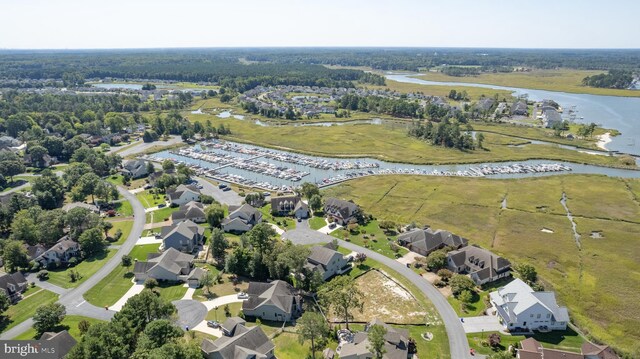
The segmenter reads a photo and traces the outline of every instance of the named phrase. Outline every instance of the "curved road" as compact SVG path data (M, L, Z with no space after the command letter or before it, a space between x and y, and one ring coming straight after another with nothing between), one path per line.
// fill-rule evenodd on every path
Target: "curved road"
M458 316L442 294L436 288L423 278L405 265L397 261L375 252L349 242L338 240L339 245L350 250L358 252L365 253L367 257L377 261L387 266L396 271L410 281L431 301L438 312L445 326L449 342L450 352L451 358L461 359L464 358L474 358L469 354L470 350L465 332ZM337 238L316 231L309 228L308 221L304 221L297 224L296 229L288 231L282 236L296 243L301 244L324 243L332 241Z
M121 258L132 250L136 242L142 233L145 222L145 215L144 208L137 198L123 187L118 187L119 193L127 200L131 203L134 214L134 223L131 231L125 243L120 247L115 255L108 261L93 275L77 287L63 292L59 298L58 303L64 304L68 315L80 315L103 320L110 320L116 312L94 306L84 300L83 295L116 268L121 262ZM9 330L4 332L0 335L0 339L7 340L14 338L32 327L33 323L32 318L29 318ZM47 284L42 284L45 289Z

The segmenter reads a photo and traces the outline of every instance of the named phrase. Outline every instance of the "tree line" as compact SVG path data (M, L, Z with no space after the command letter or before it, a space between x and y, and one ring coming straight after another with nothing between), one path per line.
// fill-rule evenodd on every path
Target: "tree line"
M426 125L420 122L414 122L410 127L408 131L408 135L426 141L435 146L440 146L450 148L456 148L462 150L475 150L476 144L471 134L472 128L468 124L464 130L460 130L460 123L445 119L439 123L435 123L428 121ZM482 147L482 139L478 136L478 147Z
M619 70L611 70L604 74L605 73L586 77L582 80L582 84L586 86L601 88L626 89L630 87L633 81L633 74L631 71Z

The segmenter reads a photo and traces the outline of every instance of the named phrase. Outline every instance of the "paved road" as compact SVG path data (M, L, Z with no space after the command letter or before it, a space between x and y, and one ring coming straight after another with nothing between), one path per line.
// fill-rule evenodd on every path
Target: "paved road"
M137 198L122 187L117 187L120 194L131 203L134 214L134 221L130 235L114 256L108 261L92 276L76 288L65 291L59 298L58 302L62 304L66 307L67 314L72 315L80 315L102 320L110 320L116 312L94 306L84 300L83 295L118 266L120 265L122 256L129 253L142 233L145 222L145 215L144 208ZM33 325L33 321L30 317L29 319L4 332L0 335L0 339L6 340L11 339L28 330Z
M473 358L469 353L470 350L466 336L465 331L459 318L453 309L447 301L436 288L423 278L405 265L376 252L370 250L356 245L352 243L338 240L339 245L353 251L365 253L367 257L382 263L401 274L415 285L424 293L434 305L441 317L445 326L449 342L450 352L451 358ZM320 233L309 228L308 221L301 221L294 230L287 231L283 237L289 239L295 243L301 244L324 243L334 240L334 237Z
M59 286L52 284L47 281L40 281L37 277L37 273L29 273L26 277L27 281L30 282L34 282L37 287L45 289L60 295L65 293L70 290Z
M198 180L198 184L203 186L201 193L212 196L215 200L223 204L238 206L242 205L244 199L238 195L235 191L223 191L213 184L206 179L201 177L195 177L196 180Z
M177 309L178 315L178 319L176 323L180 328L185 329L186 327L193 328L199 324L205 319L208 312L206 306L200 302L193 300L178 300L172 302Z

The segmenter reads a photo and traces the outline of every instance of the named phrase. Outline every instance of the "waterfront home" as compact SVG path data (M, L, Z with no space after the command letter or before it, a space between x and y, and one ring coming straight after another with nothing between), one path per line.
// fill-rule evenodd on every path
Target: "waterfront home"
M231 206L229 209L230 213L228 217L223 220L222 225L222 229L226 232L242 233L251 230L254 226L262 221L262 213L253 207L247 204L245 204L237 208Z
M172 205L182 205L187 203L191 201L200 201L200 191L197 187L190 185L186 185L182 184L173 189L167 190L166 194L169 201Z
M474 245L447 252L447 266L453 273L468 274L473 281L478 285L480 285L498 280L510 276L511 263L506 259L480 247Z
M287 322L291 321L299 317L302 313L302 299L294 288L288 283L281 280L275 280L270 283L254 282L250 282L247 291L249 299L243 302L242 307L243 313L247 316L255 317L264 320Z
M126 161L123 165L122 173L134 179L141 178L147 176L148 174L147 168L148 162L140 159L132 160Z
M528 114L528 106L526 102L522 101L518 101L514 103L513 103L510 110L511 115L518 116L527 116Z
M416 228L398 235L397 239L399 244L414 252L424 256L428 256L432 252L445 247L449 247L454 249L458 249L467 245L468 244L468 240L445 230L439 230L433 231L431 228L421 229Z
M569 319L568 311L566 307L560 307L557 303L554 292L546 291L535 292L528 284L517 278L506 285L490 293L490 301L505 328L511 331L534 330L542 329L557 330L566 330Z
M297 218L307 218L309 215L309 209L307 204L303 202L300 196L282 196L278 197L271 197L271 213L275 216L285 216L292 215Z
M359 215L361 215L361 211L358 205L351 201L347 201L334 198L327 198L323 209L326 216L332 219L340 225L344 225L348 223L352 220L357 220Z

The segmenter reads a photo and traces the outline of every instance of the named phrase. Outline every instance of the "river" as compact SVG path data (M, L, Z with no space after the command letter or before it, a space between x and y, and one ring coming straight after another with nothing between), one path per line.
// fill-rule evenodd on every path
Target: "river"
M575 123L596 123L606 128L615 129L623 133L619 136L612 137L612 141L607 145L607 149L640 156L640 98L595 95L587 94L577 94L544 90L528 89L485 84L458 82L439 82L423 80L413 77L417 74L406 74L388 73L385 78L395 81L409 83L429 85L464 86L512 91L515 96L527 95L530 100L537 101L548 99L554 100L567 110L574 106L577 112L577 117L584 117Z

